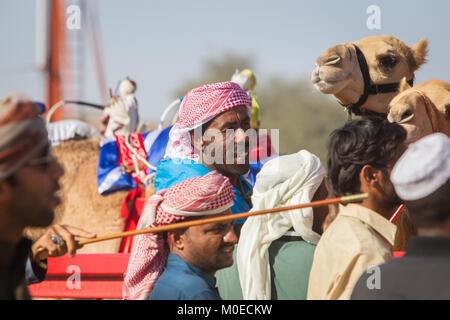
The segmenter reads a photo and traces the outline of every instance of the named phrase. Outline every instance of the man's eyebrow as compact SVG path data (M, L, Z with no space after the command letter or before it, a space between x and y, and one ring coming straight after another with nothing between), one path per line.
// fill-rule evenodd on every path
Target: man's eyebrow
M250 120L250 118L251 117L247 116L240 121L237 120L225 122L226 123L222 124L221 129L228 127L232 127L240 123L242 123Z
M48 144L44 146L37 154L37 155L41 157L42 156L46 156L52 151L51 146L52 145Z
M225 228L229 226L230 222L218 222L211 226L206 229L206 231L210 231L212 230Z
M228 127L236 126L235 125L239 122L237 121L227 121L229 122L224 122L226 123L222 124L221 129Z

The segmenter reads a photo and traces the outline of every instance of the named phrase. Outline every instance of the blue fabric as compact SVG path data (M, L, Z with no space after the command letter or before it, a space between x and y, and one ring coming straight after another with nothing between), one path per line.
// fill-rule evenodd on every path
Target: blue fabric
M201 164L189 159L167 159L159 162L154 180L155 191L157 192L163 189L169 188L175 184L194 177L203 176L212 171ZM247 212L251 209L237 188L233 187L233 192L235 197L233 206L231 208L231 213L238 213ZM239 177L239 181L244 192L246 194L251 190L252 186L243 177ZM234 222L240 224L244 223L246 219L239 219Z
M25 277L26 283L27 285L32 284L39 283L43 281L44 281L46 274L47 269L43 269L36 265L34 269L33 267L33 263L31 262L31 258L28 258L26 262L25 273Z
M250 167L247 179L253 188L256 182L256 177L259 172L263 166L265 164L262 162L257 162L253 163L250 163Z
M149 298L151 300L221 300L221 299L215 286L216 281L214 277L204 272L198 268L188 263L176 254L169 254L166 268L155 284Z
M122 172L119 163L119 152L115 139L103 139L100 150L97 171L97 180L98 192L103 195L106 195L121 190L130 190L136 188L136 184L133 178L129 174ZM153 130L143 134L142 137L147 155L147 161L155 167L164 156L166 147L169 140L169 133L172 126L166 128L161 130ZM147 173L149 174L155 171L150 168L147 168Z
M122 172L119 163L119 152L115 139L104 139L100 150L97 171L97 182L98 192L104 196L117 191L135 189L136 185L135 181L129 174ZM155 188L157 191L171 186L177 183L190 178L203 175L211 171L202 165L190 160L185 163L185 160L174 159L170 164L170 168L166 165L161 166L163 173L157 174L158 178L155 182ZM169 133L172 127L170 126L161 130L153 130L146 133L142 134L144 145L147 155L147 160L152 166L157 167L165 155L165 151L169 140ZM263 166L262 162L250 163L250 171L246 179L240 179L245 194L254 186L257 174ZM234 189L235 195L235 208L231 210L234 213L246 212L250 209L238 191ZM150 168L146 168L149 174L155 171ZM183 161L184 166L179 166L177 161ZM238 220L237 223L243 223L244 220ZM172 173L168 174L169 170Z

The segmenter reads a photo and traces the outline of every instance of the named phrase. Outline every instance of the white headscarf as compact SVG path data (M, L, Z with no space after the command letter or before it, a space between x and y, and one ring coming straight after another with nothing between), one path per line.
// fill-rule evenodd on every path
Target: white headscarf
M267 300L271 298L271 289L269 258L268 249L272 242L278 239L293 227L296 233L309 243L316 244L321 236L312 230L313 220L313 208L295 210L257 216L248 218L242 228L237 250L237 256L236 260L244 299L261 300ZM318 157L305 150L297 153L276 158L266 163L257 175L252 197L253 211L310 202L325 176L325 170Z

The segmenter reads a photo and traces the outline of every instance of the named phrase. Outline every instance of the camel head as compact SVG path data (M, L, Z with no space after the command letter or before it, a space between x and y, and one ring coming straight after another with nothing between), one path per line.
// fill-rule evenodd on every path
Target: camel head
M407 143L414 142L427 135L436 132L443 132L450 136L450 83L440 80L429 80L412 87L407 83L404 77L399 84L399 94L392 99L388 106L388 121L397 123L403 126L407 132Z
M317 58L316 65L311 74L311 81L318 90L325 94L333 94L343 106L351 106L351 111L356 114L366 111L386 114L389 102L397 93L398 84L404 76L412 83L414 73L426 60L428 41L422 38L414 46L410 47L400 40L390 35L370 36L358 41L341 44L327 49Z

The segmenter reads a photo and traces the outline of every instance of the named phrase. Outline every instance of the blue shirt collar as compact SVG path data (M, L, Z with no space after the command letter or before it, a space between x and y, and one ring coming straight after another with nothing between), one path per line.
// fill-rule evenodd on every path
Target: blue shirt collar
M216 278L189 263L182 259L179 255L171 253L170 253L168 257L168 261L167 263L176 268L180 268L185 270L189 270L204 279L210 287L214 289L216 286Z

